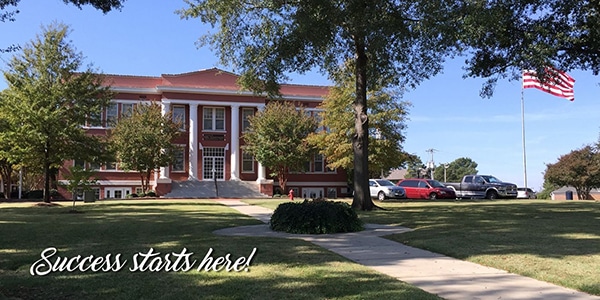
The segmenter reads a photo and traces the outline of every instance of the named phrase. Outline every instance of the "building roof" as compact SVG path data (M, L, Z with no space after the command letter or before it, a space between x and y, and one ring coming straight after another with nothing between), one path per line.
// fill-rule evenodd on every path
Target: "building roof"
M241 86L237 82L239 75L216 68L209 69L177 74L163 74L159 77L106 74L106 82L114 88L148 89L177 88L193 90L197 89L212 90L221 90L235 92L242 92ZM283 96L308 97L315 97L320 98L326 95L329 90L329 86L281 84L280 91Z
M553 191L552 193L558 194L567 192L568 191L572 191L570 192L576 193L576 189L574 187L570 186L565 186ZM596 188L597 189L593 189L589 192L594 193L600 193L600 189Z
M391 180L401 180L405 178L407 171L406 169L395 169L391 171L391 172L386 178L386 179Z

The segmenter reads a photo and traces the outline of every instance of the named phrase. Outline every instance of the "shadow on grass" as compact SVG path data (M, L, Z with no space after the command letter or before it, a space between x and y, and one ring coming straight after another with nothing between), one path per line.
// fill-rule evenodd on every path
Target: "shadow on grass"
M189 201L146 203L126 202L107 202L75 206L83 214L65 214L71 207L67 205L60 207L4 207L0 209L0 298L37 299L235 299L313 299L317 298L394 299L438 299L419 290L350 262L337 255L304 241L272 238L238 237L224 237L211 234L215 229L239 226L261 224L256 220L238 213L231 209L209 201ZM137 253L146 253L150 247L162 254L179 253L184 248L193 253L193 259L201 261L211 247L214 258L228 254L233 258L249 255L254 247L257 252L247 272L207 272L203 271L142 273L129 273L128 268L133 266L133 256ZM60 257L121 255L128 260L127 267L116 273L56 272L46 276L33 276L28 273L31 265L40 258L40 252L49 247L56 247Z
M596 226L600 218L600 204L592 202L561 202L512 200L499 202L480 200L465 201L440 201L423 203L409 202L390 204L385 207L390 211L377 211L361 213L361 217L365 222L402 225L417 230L401 235L396 235L392 239L419 247L424 247L433 251L443 248L449 255L463 259L473 255L484 254L507 254L522 253L557 258L572 255L600 254L600 227Z

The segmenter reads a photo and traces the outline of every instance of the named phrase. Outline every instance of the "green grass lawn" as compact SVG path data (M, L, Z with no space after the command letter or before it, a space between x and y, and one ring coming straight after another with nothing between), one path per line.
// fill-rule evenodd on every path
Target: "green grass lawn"
M512 200L494 201L480 200L453 202L455 201L408 201L375 203L388 210L377 210L370 212L359 212L359 216L367 223L387 224L405 226L416 230L408 233L390 236L388 238L405 244L519 274L600 296L600 203L591 201ZM268 201L254 200L248 202L276 209L278 201Z
M312 244L299 240L251 237L218 237L211 232L215 229L262 223L209 200L134 200L129 201L103 201L77 205L78 213L69 213L71 203L65 202L59 207L33 207L31 203L0 203L0 299L263 299L439 299L435 296L387 276L380 274ZM254 247L257 251L246 272L221 272L191 270L186 272L129 272L134 254L147 252L151 248L161 253L160 260L168 253L180 253L184 247L193 254L190 258L202 261L210 247L214 258L231 253L232 260L249 255ZM59 251L48 260L54 264L57 256L72 258L78 255L100 257L121 254L121 260L129 260L119 272L94 272L90 271L56 272L43 276L31 276L30 269L33 263L41 259L41 254L47 247L56 247ZM157 259L153 265L159 266Z

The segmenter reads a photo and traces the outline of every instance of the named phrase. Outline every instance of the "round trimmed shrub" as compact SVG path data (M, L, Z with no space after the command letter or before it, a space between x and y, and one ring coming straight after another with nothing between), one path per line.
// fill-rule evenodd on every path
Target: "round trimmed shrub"
M298 234L324 234L350 232L354 232L363 230L363 223L351 206L344 202L337 202L319 199L315 200L305 200L302 202L286 202L279 205L272 215L270 222L270 226L272 230Z

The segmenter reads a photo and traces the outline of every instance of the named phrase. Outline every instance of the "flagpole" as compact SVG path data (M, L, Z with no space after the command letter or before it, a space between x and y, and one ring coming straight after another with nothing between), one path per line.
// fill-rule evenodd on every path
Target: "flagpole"
M521 103L522 131L522 137L523 157L524 178L524 186L527 190L528 187L527 178L526 155L526 151L525 134L525 130L524 109L524 85L522 85L521 98Z

